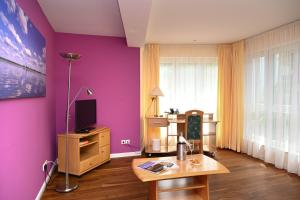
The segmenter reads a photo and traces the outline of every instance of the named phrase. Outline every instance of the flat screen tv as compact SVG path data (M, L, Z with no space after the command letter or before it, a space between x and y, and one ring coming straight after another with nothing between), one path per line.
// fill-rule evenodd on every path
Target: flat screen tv
M96 120L97 120L96 107L96 99L91 99L87 100L77 100L75 103L75 131L79 133L87 133L91 130L95 128Z

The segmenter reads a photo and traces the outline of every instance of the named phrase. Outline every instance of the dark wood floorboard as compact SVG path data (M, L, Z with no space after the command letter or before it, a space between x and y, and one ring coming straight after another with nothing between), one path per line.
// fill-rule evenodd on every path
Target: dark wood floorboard
M231 172L230 174L218 175L209 176L210 190L210 199L213 200L300 200L300 177L296 175L285 172L261 161L250 157L244 154L240 154L232 151L224 150L219 150L216 157L217 160L225 165ZM51 180L43 196L42 200L83 200L87 199L96 200L147 200L148 193L147 188L147 184L140 182L133 173L131 169L131 164L132 158L119 158L111 160L109 163L103 165L80 177L71 177L79 183L79 188L71 193L59 193L55 192L56 182L64 180L64 175L56 173Z

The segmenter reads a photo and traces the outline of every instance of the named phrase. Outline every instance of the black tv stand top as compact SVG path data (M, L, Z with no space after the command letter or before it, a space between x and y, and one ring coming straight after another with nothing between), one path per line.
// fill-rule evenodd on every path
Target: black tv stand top
M74 131L77 133L90 133L91 130L95 129L95 127L89 127L82 129Z

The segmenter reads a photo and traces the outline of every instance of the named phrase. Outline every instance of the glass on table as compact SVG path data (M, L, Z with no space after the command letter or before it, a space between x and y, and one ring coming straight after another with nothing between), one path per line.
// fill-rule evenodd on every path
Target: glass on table
M194 140L190 140L189 142L190 144L189 149L191 153L191 157L194 150Z

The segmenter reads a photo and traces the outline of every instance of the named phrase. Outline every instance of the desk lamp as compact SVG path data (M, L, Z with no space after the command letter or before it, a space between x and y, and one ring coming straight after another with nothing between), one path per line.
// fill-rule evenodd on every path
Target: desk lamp
M164 95L159 87L156 87L151 91L150 96L152 96L152 103L155 99L155 115L153 116L158 117L158 97L160 96L164 96Z

